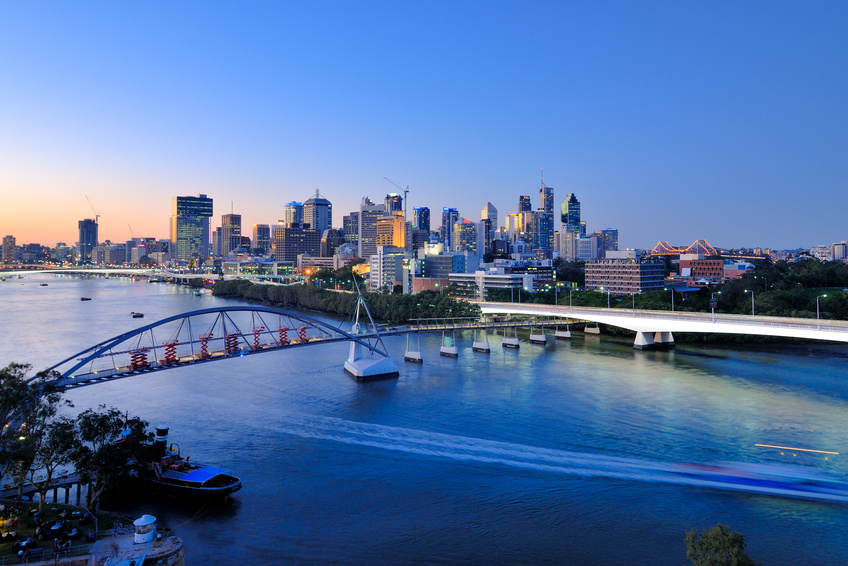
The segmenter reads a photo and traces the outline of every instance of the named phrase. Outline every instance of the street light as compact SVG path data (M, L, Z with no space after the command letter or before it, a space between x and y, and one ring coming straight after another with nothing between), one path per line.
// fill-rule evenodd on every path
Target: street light
M669 288L664 288L664 290L670 290L671 292L671 308L672 312L674 312L675 308L674 307L674 288L668 289Z
M717 294L721 294L721 290L717 292L712 292L711 295L710 305L712 310L712 321L714 324L715 320L715 307L717 303L715 300L715 295Z
M746 293L750 292L751 293L752 303L752 316L756 315L755 314L755 300L754 295L755 295L753 290L749 290L745 290Z
M821 328L820 321L820 314L819 299L823 297L827 298L827 294L817 296L816 300L817 316L817 326L819 330Z

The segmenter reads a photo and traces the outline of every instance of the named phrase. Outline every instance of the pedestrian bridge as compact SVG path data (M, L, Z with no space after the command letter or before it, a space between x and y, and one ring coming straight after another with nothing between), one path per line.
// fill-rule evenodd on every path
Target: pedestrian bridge
M551 305L483 302L479 302L483 315L505 315L551 317L609 325L629 330L637 333L634 345L637 349L673 345L673 332L755 335L841 342L848 342L848 321L821 320L802 318L739 315L647 310L559 306Z

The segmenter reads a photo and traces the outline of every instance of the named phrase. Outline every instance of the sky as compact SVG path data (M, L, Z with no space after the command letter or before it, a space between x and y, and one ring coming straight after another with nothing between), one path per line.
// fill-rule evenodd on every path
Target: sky
M429 206L435 229L446 205L475 222L488 201L497 207L500 219L517 210L519 195L530 194L537 207L541 168L558 206L569 192L578 196L588 231L618 227L620 248L651 248L659 239L683 246L703 237L716 247L797 248L848 240L848 45L848 2L630 2L368 1L262 2L0 2L0 235L14 235L18 243L75 243L78 220L100 213L100 240L126 241L130 236L168 238L171 196L205 194L214 199L213 227L231 210L242 215L243 226L277 223L286 202L307 200L317 189L332 203L335 226L367 196L378 202L395 189L384 177L410 189L408 207Z

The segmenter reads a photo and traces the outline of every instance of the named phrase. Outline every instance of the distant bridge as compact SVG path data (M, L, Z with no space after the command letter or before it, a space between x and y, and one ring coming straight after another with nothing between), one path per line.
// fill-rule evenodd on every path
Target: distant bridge
M626 329L637 333L634 347L641 348L673 344L673 332L755 335L841 342L848 342L848 321L818 320L805 318L758 316L686 312L577 307L531 304L479 302L483 314L504 314L526 316L557 317L566 320L588 321Z

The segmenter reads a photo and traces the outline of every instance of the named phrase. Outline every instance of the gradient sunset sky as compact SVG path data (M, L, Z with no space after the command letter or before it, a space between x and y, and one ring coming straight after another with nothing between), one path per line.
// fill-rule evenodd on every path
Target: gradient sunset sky
M383 176L410 187L410 206L429 206L436 229L444 206L458 207L461 216L479 221L481 208L490 200L502 217L516 211L519 194L530 194L537 207L540 167L558 205L570 191L580 199L589 230L618 227L621 247L651 248L658 239L686 245L701 237L718 246L806 247L848 239L848 44L848 3L844 2L241 2L0 2L0 235L13 234L19 243L76 242L78 219L93 217L86 194L100 213L100 240L123 241L134 235L167 238L171 196L204 193L215 200L214 228L232 207L246 225L277 222L287 201L308 199L317 188L332 202L335 225L367 195L377 202L394 189Z

